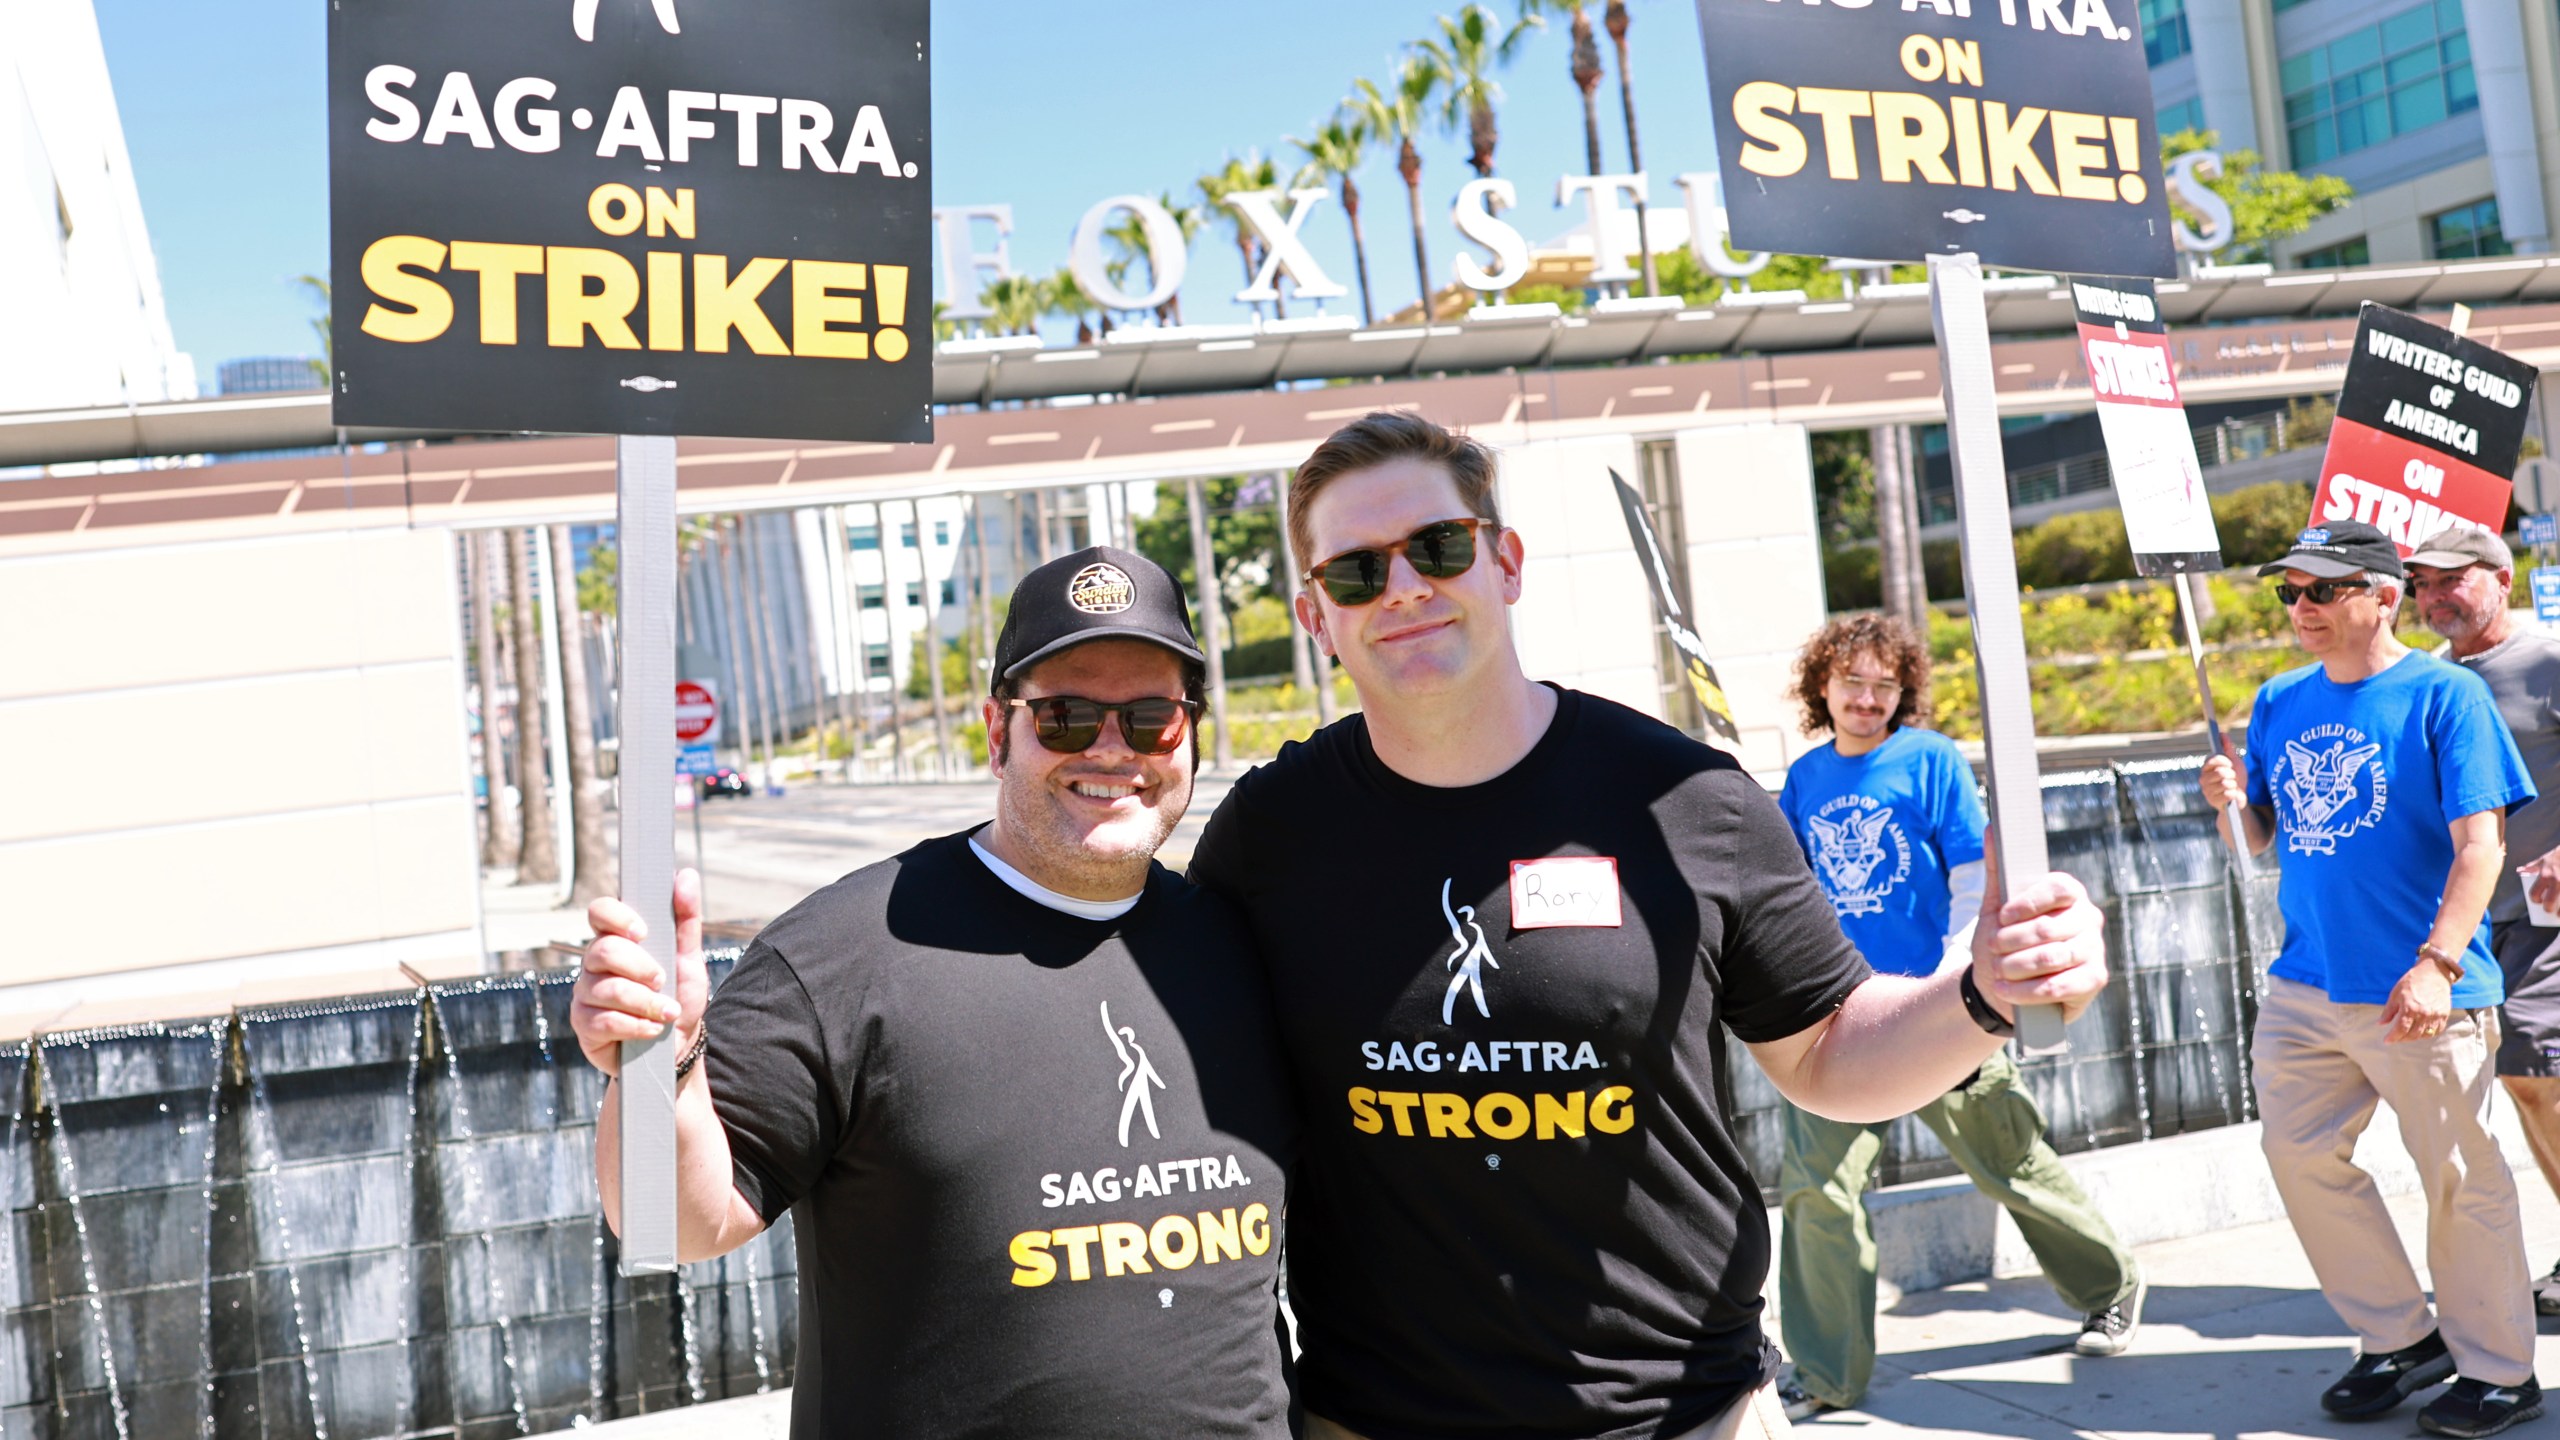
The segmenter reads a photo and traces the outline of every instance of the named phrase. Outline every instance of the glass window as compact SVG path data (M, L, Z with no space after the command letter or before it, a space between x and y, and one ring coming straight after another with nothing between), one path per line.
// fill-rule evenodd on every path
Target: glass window
M917 526L913 520L901 521L898 528L898 538L900 546L910 549L917 548Z
M890 647L885 643L870 643L865 646L865 667L872 672L886 672L890 665Z
M2283 61L2279 71L2293 164L2303 168L2433 125L2478 105L2458 0L2431 0Z
M2189 130L2201 130L2206 127L2200 98L2192 97L2159 110L2157 116L2157 129L2161 136L2173 135Z
M860 608L868 610L885 608L885 594L883 588L878 586L860 586L857 591Z
M847 525L848 549L855 551L878 550L880 534L877 524L853 523Z
M2496 199L2490 198L2430 217L2431 251L2435 258L2450 259L2508 255L2512 251L2502 233Z
M934 543L938 546L948 546L951 542L952 524L947 520L936 520L933 527Z
M940 586L940 604L944 606L953 606L959 603L956 579L946 579Z
M2138 7L2147 62L2154 67L2188 52L2191 47L2185 0L2139 0Z
M2370 263L2368 238L2360 236L2341 243L2302 253L2295 258L2295 265L2304 269L2334 269Z
M923 588L921 582L909 582L905 588L905 603L910 607L920 608L923 603Z

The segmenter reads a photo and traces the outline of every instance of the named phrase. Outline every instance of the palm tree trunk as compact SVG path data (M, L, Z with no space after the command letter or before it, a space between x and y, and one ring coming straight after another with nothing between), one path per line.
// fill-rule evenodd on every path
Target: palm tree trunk
M559 863L546 770L548 751L543 723L543 671L532 569L531 537L521 532L508 532L511 579L510 604L517 676L517 762L523 844L517 875L518 884L550 884L559 880Z
M765 783L771 784L774 772L773 751L774 723L769 692L760 688L760 652L753 617L754 600L744 573L738 516L731 518L721 538L722 575L729 589L733 651L733 664L742 700L752 700L756 740L760 746Z
M1355 264L1360 292L1364 326L1374 326L1375 318L1370 279L1359 215L1360 192L1347 172L1341 179L1341 196L1354 244Z
M738 522L744 578L752 600L745 615L749 624L749 638L769 717L765 783L769 790L779 785L773 750L776 739L787 744L790 736L787 683L783 679L779 649L767 614L770 595L766 582L760 539L750 527L754 517L740 515Z
M910 501L910 513L915 516L919 543L917 548L918 590L925 616L925 654L927 666L928 693L933 712L937 779L948 780L953 777L951 746L942 663L944 647L939 625L940 614L939 591L926 563L927 552L922 544L925 530L921 507Z
M1470 109L1471 164L1481 179L1493 176L1498 134L1495 113L1490 103L1479 98Z
M618 892L615 860L607 849L603 787L598 778L592 704L584 644L585 626L576 587L576 566L567 525L555 524L549 528L569 770L572 829L572 906L582 908L591 900Z
M1596 87L1582 87L1581 100L1585 125L1588 174L1596 176L1604 172L1596 109Z
M493 552L499 533L485 532L463 536L469 559L475 670L479 694L480 730L480 769L485 792L482 866L494 869L514 866L520 858L521 837L504 797L508 772L499 698L504 665L495 618L496 592L502 582L502 563Z
M1572 12L1570 73L1580 93L1584 114L1588 174L1596 176L1604 172L1595 103L1596 90L1602 71L1587 5L1576 5Z
M1616 50L1619 80L1631 171L1643 172L1627 40L1628 18L1624 0L1610 0L1606 22ZM1650 245L1648 206L1645 194L1639 190L1636 201L1644 293L1649 297L1658 295L1660 291L1655 261Z
M1408 135L1403 142L1399 170L1407 186L1414 256L1416 264L1423 322L1428 325L1435 319L1429 266L1425 244L1424 220L1419 190L1420 159Z
M801 640L798 659L804 670L811 707L811 728L814 738L813 781L822 775L834 733L824 679L827 668L821 664L815 609L797 523L797 512L788 512L783 518L785 580L799 601ZM822 543L824 526L819 526Z

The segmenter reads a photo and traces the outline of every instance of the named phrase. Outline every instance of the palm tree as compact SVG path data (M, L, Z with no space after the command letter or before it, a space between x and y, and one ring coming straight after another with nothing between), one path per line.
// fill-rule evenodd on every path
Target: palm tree
M1229 230L1240 251L1248 287L1252 285L1262 262L1262 247L1243 215L1225 201L1229 195L1241 192L1278 189L1279 179L1276 163L1249 149L1242 158L1228 156L1222 168L1199 177L1196 185L1208 212ZM1285 303L1275 300L1275 311L1285 317Z
M1383 143L1391 135L1398 145L1397 171L1407 187L1414 253L1424 322L1431 322L1432 292L1419 185L1422 162L1414 141L1425 121L1428 105L1441 80L1438 70L1419 57L1409 56L1398 68L1390 88L1384 90L1365 77L1354 82L1354 92L1348 103L1366 130Z
M1360 194L1352 175L1362 162L1371 133L1349 99L1316 132L1313 140L1289 140L1307 160L1293 180L1292 187L1321 186L1327 177L1338 178L1339 192L1352 237L1362 305L1364 324L1374 325L1375 320L1365 248L1359 217Z
M1591 0L1522 0L1523 17L1543 11L1561 11L1569 15L1571 40L1569 73L1580 94L1585 126L1587 173L1597 175L1604 171L1596 110L1596 90L1604 74L1589 10Z
M592 706L586 661L584 610L569 527L565 523L548 526L553 593L557 601L555 620L569 766L573 882L569 902L576 909L599 897L619 893L616 866L606 844L604 787L598 776Z
M1030 334L1036 332L1037 323L1044 310L1043 282L1030 276L1007 275L988 282L980 295L978 304L992 312L987 321L997 332L1005 334Z
M1078 345L1090 344L1097 333L1087 316L1099 310L1098 304L1081 288L1070 267L1061 266L1054 274L1041 282L1044 315L1066 318L1074 321ZM1108 332L1108 315L1102 314L1103 333Z
M1627 138L1630 170L1639 174L1642 170L1635 105L1633 99L1627 35L1630 18L1625 0L1606 0L1605 24L1616 48L1618 73ZM1644 292L1648 296L1659 295L1659 283L1649 235L1648 208L1645 196L1639 191L1636 202Z
M1443 88L1439 120L1444 132L1456 134L1463 124L1471 147L1470 162L1480 178L1492 176L1498 136L1494 112L1504 95L1492 76L1493 69L1511 62L1528 31L1543 27L1543 17L1528 13L1506 31L1497 17L1481 3L1469 3L1454 16L1436 17L1440 35L1414 42L1413 50L1435 70Z
M518 737L517 764L522 848L516 880L518 884L554 884L560 876L547 773L548 748L545 736L543 668L537 595L532 580L535 538L533 533L508 531L504 540L510 571L509 609L517 674L516 728Z

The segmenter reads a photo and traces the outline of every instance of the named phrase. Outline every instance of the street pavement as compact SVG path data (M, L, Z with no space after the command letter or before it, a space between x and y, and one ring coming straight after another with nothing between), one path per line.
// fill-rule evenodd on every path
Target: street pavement
M2109 1359L2078 1358L2069 1348L2078 1322L2034 1275L1904 1294L1879 1317L1880 1360L1874 1387L1862 1408L1825 1415L1799 1426L1806 1440L1929 1440L1935 1437L2013 1437L2017 1440L2240 1440L2284 1436L2393 1440L2420 1435L2414 1417L2431 1390L2381 1420L2349 1425L2321 1415L2316 1397L2352 1360L2355 1345L2315 1289L2309 1267L2287 1224L2276 1221L2138 1248L2151 1287L2145 1323L2130 1353ZM787 1391L591 1427L580 1433L602 1440L645 1440L681 1434L731 1440L781 1440L787 1432ZM2527 1162L2520 1176L2528 1257L2537 1273L2560 1254L2560 1206ZM2424 1276L2423 1201L2412 1195L2391 1204L2404 1240ZM2560 1382L2560 1320L2543 1321L2539 1369ZM2513 1435L2560 1437L2560 1414L2519 1426Z

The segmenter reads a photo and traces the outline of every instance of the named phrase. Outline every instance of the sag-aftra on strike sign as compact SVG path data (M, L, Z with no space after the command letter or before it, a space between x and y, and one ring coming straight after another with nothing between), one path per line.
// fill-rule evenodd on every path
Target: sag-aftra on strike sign
M329 15L335 419L344 425L918 441L930 438L930 149L926 0L334 0Z
M1731 243L1737 248L1902 261L1971 251L1992 266L2134 276L2173 275L2173 244L2157 154L2159 139L2134 0L1696 0L1705 37Z

